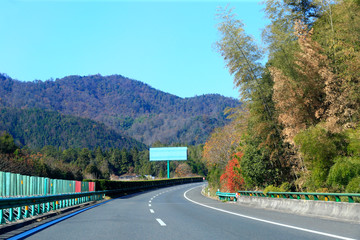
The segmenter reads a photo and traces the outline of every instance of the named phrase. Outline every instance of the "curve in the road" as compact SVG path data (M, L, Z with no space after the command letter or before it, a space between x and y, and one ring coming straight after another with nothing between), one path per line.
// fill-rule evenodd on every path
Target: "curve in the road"
M193 203L204 207L212 209L218 211L230 214L244 218L250 219L252 220L266 223L279 226L293 229L301 231L307 232L324 236L338 239L347 240L355 240L355 239L327 233L312 230L294 226L289 225L271 221L266 220L249 216L229 211L223 209L217 208L200 203L193 200L187 197L187 193L198 187L194 187L184 192L184 198Z
M247 207L238 204L221 202L201 195L202 184L197 183L154 190L112 200L93 208L46 227L46 224L41 230L29 236L29 240L66 239L80 240L101 239L168 239L177 240L190 239L194 240L213 239L272 239L276 240L299 239L328 239L332 238L339 239L360 239L360 225L356 223L350 223L325 219L314 218ZM23 235L13 239L25 238Z

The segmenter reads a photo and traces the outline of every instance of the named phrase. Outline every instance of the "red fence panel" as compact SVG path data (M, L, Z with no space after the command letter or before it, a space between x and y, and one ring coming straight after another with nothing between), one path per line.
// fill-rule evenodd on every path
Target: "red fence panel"
M89 182L89 191L95 191L95 182Z
M81 181L75 181L75 192L81 192L81 183L82 185Z

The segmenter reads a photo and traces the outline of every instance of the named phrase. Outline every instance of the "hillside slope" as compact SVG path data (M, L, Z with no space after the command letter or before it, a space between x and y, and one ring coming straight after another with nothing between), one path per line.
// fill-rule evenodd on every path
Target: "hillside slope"
M45 146L50 145L58 148L60 147L64 149L73 148L83 148L94 149L100 146L102 149L117 148L121 149L123 148L130 149L134 147L140 150L145 149L145 145L133 139L122 135L107 127L103 123L99 123L92 120L60 114L56 112L52 111L37 109L28 109L0 108L0 132L5 131L11 134L19 145L28 147L32 149L40 149Z
M155 89L146 84L117 75L107 76L95 75L82 77L78 76L71 76L51 81L20 82L5 75L0 75L0 106L18 108L36 108L52 110L65 114L88 118L101 122L119 132L125 133L132 137L149 145L157 141L165 143L172 143L177 142L191 144L203 143L213 129L224 125L227 121L223 113L225 107L234 107L240 104L237 100L214 94L199 96L191 98L181 98Z

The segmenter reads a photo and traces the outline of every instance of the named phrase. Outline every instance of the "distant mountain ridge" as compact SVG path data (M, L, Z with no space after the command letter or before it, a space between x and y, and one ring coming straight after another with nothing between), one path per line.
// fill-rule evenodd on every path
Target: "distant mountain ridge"
M87 118L101 122L120 133L124 133L148 145L158 141L165 143L179 143L194 144L203 143L214 128L222 126L228 121L223 114L225 107L235 107L240 105L238 100L221 96L217 94L204 95L185 99L157 90L142 82L129 79L120 75L104 76L99 75L83 76L70 76L52 81L46 81L22 82L11 78L3 73L0 77L0 106L15 108L35 108L51 110L64 114Z

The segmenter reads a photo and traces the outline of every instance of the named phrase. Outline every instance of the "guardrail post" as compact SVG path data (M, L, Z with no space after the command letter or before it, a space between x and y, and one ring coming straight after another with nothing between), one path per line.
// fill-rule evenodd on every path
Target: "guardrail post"
M348 196L348 202L350 203L354 203L354 200L352 196Z
M4 216L3 209L0 209L0 224L5 224L6 222Z
M10 222L14 221L14 217L13 208L10 208L9 211L9 215L8 219Z
M18 207L18 211L17 218L15 219L19 220L23 219L22 211L22 207Z
M31 205L31 209L32 207L31 211L31 215L34 216L36 215L35 210L35 205Z
M37 204L37 214L41 214L41 209L40 204Z
M27 218L29 217L29 206L25 206L25 210L24 217Z

